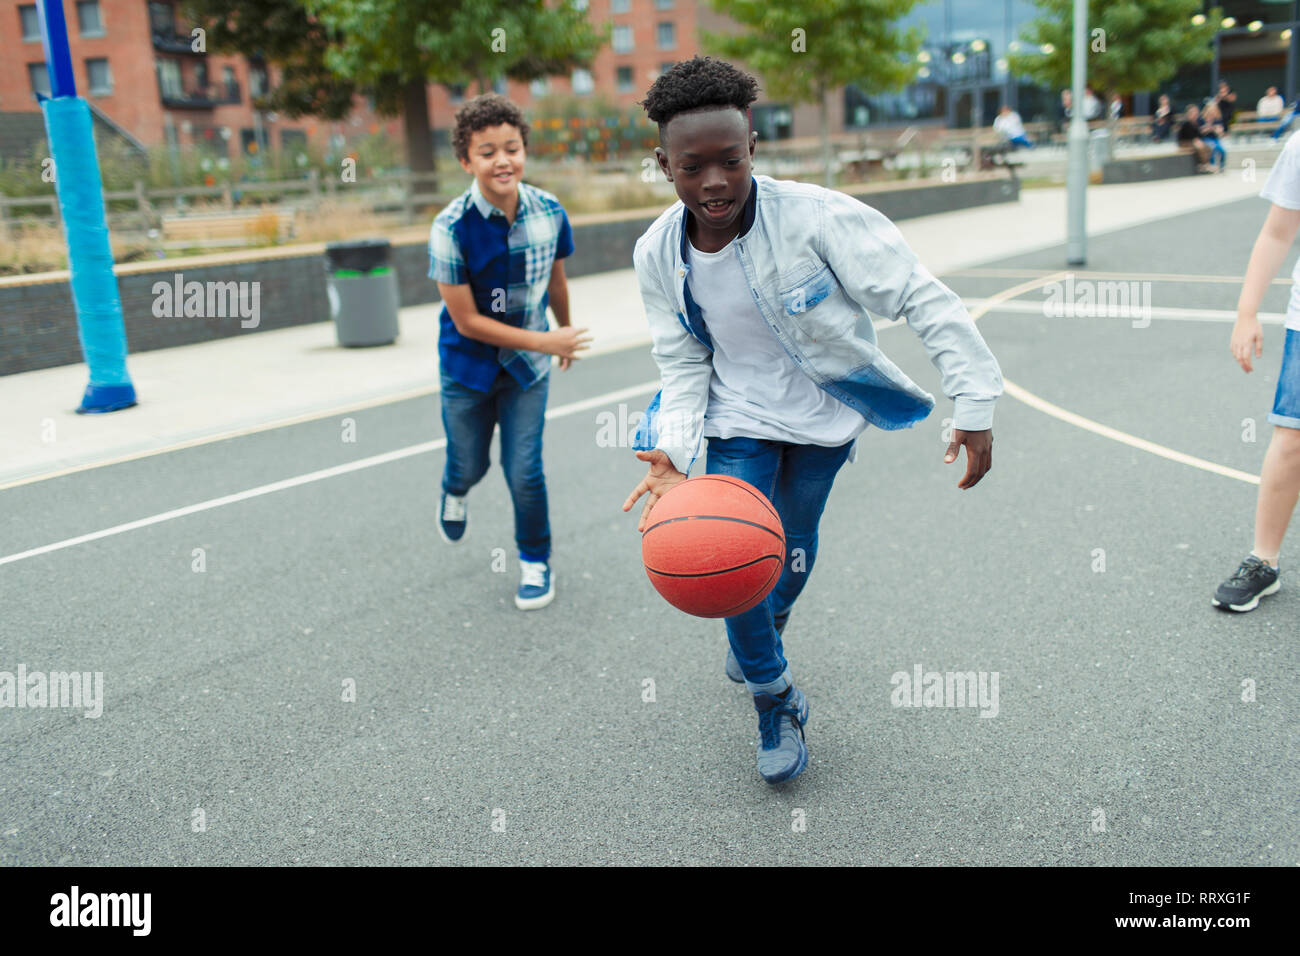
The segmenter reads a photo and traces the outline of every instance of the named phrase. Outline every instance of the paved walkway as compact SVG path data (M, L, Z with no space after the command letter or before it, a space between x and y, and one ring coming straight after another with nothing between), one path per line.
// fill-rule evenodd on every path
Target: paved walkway
M330 322L132 355L128 364L142 404L133 409L104 416L77 416L74 411L88 378L83 364L0 377L0 449L0 487L111 460L134 457L187 442L198 442L436 390L437 322L440 304L402 309L400 338L394 346L360 350L337 348ZM939 275L1064 241L1066 232L1064 188L1027 189L1018 201L931 216L899 223L905 238L931 271ZM1236 200L1257 193L1268 170L1260 168L1253 183L1238 171L1224 175L1089 188L1088 233L1096 235ZM572 311L577 324L591 328L596 355L649 342L634 272L628 269L571 280Z

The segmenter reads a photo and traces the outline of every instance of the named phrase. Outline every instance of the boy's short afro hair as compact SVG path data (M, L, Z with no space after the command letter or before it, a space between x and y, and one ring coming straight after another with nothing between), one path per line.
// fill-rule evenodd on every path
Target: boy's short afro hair
M524 146L527 147L530 127L518 106L506 97L495 92L478 96L466 102L456 114L452 143L457 157L462 160L467 159L471 138L474 133L483 129L509 123L519 129Z
M724 60L698 56L691 59L677 62L657 78L648 91L646 99L639 104L644 107L650 120L658 124L662 135L664 126L678 114L702 108L717 107L734 107L748 116L749 107L757 99L759 87L755 79Z

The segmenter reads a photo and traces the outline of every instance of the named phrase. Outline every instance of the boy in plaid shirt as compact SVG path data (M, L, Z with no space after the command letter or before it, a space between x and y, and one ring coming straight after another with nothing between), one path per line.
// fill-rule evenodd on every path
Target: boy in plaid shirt
M430 277L437 281L443 304L439 345L442 414L447 443L438 532L447 543L461 542L467 527L466 493L487 473L492 432L499 424L501 462L512 497L522 577L515 603L522 610L542 608L554 599L554 580L549 564L551 545L545 479L542 464L542 439L551 355L558 356L564 370L590 342L585 329L571 328L563 260L574 251L571 226L555 195L522 183L529 126L516 105L502 95L490 94L472 99L457 113L453 144L463 169L474 176L473 185L436 216L429 241ZM558 329L548 330L547 305L553 309Z

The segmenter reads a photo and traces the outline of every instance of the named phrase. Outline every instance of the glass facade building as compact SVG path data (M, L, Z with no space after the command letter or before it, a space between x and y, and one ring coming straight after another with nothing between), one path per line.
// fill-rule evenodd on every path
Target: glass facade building
M851 85L844 90L844 124L847 129L899 124L933 124L959 128L990 125L1003 101L1012 104L1026 122L1056 119L1060 92L1008 74L1007 54L1033 52L1021 35L1042 12L1031 0L923 0L900 22L903 27L919 27L925 36L919 57L923 64L917 80L899 93L871 95ZM1275 86L1290 104L1300 95L1300 0L1201 0L1201 15L1207 17L1215 7L1221 10L1213 61L1182 69L1159 89L1136 93L1126 103L1127 114L1147 114L1159 93L1169 93L1177 108L1207 99L1224 79L1237 94L1237 110L1252 110L1268 86ZM1107 90L1096 90L1104 100Z

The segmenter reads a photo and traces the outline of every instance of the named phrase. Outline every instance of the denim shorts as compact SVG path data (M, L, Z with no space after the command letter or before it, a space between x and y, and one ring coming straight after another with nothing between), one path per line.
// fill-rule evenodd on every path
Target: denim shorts
M1267 420L1274 425L1300 429L1300 330L1287 328L1282 363L1273 408Z

